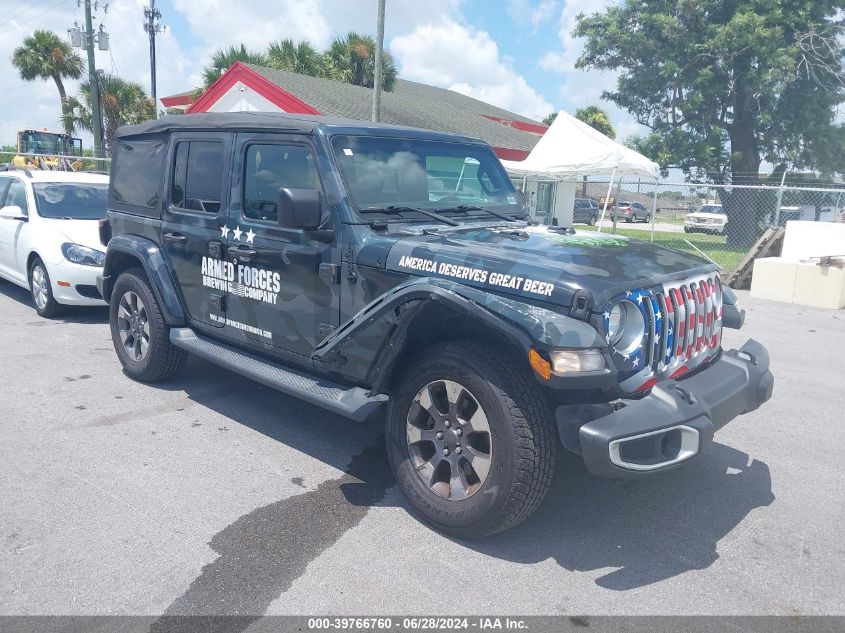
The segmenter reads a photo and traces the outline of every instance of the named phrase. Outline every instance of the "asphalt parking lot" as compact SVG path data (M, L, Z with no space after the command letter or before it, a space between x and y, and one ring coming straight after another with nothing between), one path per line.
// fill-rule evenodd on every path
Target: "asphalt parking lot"
M0 432L0 614L406 614L845 614L845 542L842 538L845 430L845 313L755 301L741 294L749 315L743 332L726 331L726 346L754 337L769 347L776 383L773 401L722 430L710 451L680 470L642 482L622 484L589 476L575 456L562 455L552 491L535 516L514 530L478 542L459 542L432 531L410 516L387 468L378 424L356 425L202 362L191 360L184 375L163 386L138 385L122 375L110 341L105 309L76 310L56 322L41 319L33 312L26 292L0 280L2 411Z

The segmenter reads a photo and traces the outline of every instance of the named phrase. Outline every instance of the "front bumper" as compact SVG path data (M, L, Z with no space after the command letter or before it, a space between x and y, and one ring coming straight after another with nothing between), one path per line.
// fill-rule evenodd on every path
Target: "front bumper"
M711 443L714 432L739 415L752 411L771 398L774 380L769 368L769 357L765 347L750 339L738 350L727 351L706 369L684 380L667 380L655 385L649 395L609 414L584 424L578 432L578 444L587 469L595 475L616 478L628 478L670 469L693 458Z
M50 276L54 299L59 303L64 305L85 306L100 306L105 305L97 286L97 278L102 272L103 268L94 266L87 266L63 260L56 264L48 265L48 272Z

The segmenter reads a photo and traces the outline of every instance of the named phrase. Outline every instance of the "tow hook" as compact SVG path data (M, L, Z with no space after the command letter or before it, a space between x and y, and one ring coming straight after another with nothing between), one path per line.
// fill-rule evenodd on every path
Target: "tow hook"
M690 405L696 404L696 401L692 394L679 385L675 384L674 388L680 396L683 401Z

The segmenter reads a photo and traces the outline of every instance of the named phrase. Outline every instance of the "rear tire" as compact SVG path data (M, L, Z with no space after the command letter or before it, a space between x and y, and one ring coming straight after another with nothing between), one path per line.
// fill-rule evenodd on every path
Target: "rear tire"
M592 215L589 219L588 223L590 226L594 226L595 225L597 221L597 217L594 215Z
M53 295L51 281L46 267L40 258L36 257L33 261L29 273L29 284L31 293L36 311L41 317L48 318L54 318L63 313L64 307L56 301Z
M163 318L160 308L142 269L136 268L121 273L114 284L109 308L112 339L116 352L126 374L136 380L143 382L154 382L166 380L178 372L186 361L187 353L171 344L169 340L169 329Z
M514 526L532 514L545 496L552 481L557 448L552 412L544 395L526 365L474 342L436 344L412 361L395 384L386 417L386 433L390 463L399 486L415 513L436 529L458 537L475 538L502 531Z

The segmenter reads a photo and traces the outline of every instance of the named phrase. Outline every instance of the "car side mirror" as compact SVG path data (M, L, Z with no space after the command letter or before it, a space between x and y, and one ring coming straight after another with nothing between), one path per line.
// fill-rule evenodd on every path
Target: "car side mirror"
M28 220L28 218L21 208L16 205L12 205L0 208L0 219L24 221Z
M308 230L316 229L321 225L322 215L321 194L317 189L301 188L283 188L278 189L277 196L277 222L279 226L286 228Z

